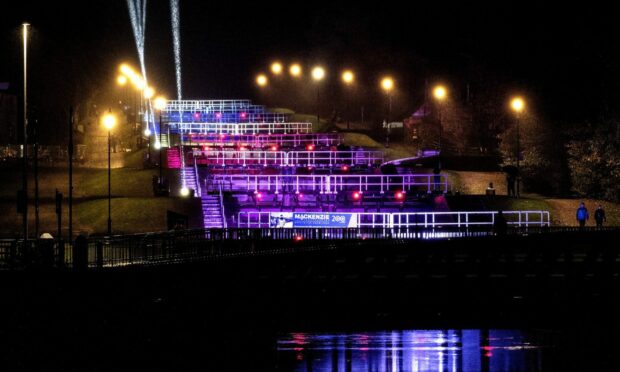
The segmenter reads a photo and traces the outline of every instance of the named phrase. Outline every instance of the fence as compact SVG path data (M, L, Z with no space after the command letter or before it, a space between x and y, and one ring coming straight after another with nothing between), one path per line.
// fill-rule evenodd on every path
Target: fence
M237 135L242 134L277 134L310 133L312 129L312 123L277 123L273 122L261 123L228 123L206 122L178 122L172 121L167 123L171 133L202 133L204 134L211 133Z
M223 167L229 165L250 166L254 165L261 166L275 165L276 166L306 166L319 167L350 166L362 165L363 166L380 166L385 158L382 151L292 151L288 152L284 151L266 151L244 150L237 151L229 150L225 151L215 150L193 150L193 156L199 164Z
M157 233L140 234L91 239L81 252L71 244L62 242L38 241L0 240L0 270L31 268L49 269L54 268L93 268L120 267L134 265L158 265L246 256L292 253L311 250L336 249L340 241L361 241L376 240L381 242L410 240L466 238L490 236L492 232L487 228L439 231L420 227L415 233L399 234L393 229L365 227L328 229L318 228L264 229L237 228L204 230L192 230ZM506 231L506 235L518 235L570 233L618 232L617 228L575 228L539 226L519 227L513 225ZM81 255L83 265L79 265L76 258ZM410 245L411 249L415 249L417 245Z
M370 212L336 213L351 215L353 220L357 222L357 228L379 228L384 229L386 235L408 238L420 237L415 235L423 231L428 232L443 232L447 231L458 232L471 230L492 231L498 211L493 211L473 212L426 212L404 213L374 213ZM548 211L507 211L502 213L509 226L523 228L538 227L550 227L550 216ZM277 212L265 212L249 211L247 212L239 212L237 222L238 228L268 228L273 227L272 214Z
M310 144L317 146L333 146L341 144L344 140L342 134L334 133L300 133L298 134L240 134L236 135L220 134L190 134L183 137L184 144L189 145L222 146L246 146L254 148L261 148L265 146L291 147L293 148L303 146Z
M215 193L221 184L224 191L239 192L256 192L260 191L278 193L292 191L296 192L328 194L337 193L342 191L363 192L376 192L381 193L398 190L402 192L419 191L430 193L434 191L446 193L448 189L447 175L441 174L408 174L398 175L364 174L318 175L225 175L217 174L207 179L205 189Z

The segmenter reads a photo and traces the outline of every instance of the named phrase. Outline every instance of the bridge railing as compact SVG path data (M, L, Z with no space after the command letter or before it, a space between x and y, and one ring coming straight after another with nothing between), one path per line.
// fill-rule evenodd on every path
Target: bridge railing
M89 239L86 244L81 246L60 241L22 240L0 240L0 270L5 270L29 268L35 269L66 268L84 269L91 268L120 267L134 265L156 265L264 254L292 253L306 250L325 249L336 249L341 241L352 241L375 240L379 241L402 240L447 239L479 237L494 235L489 226L467 229L459 229L453 226L445 229L426 229L419 226L414 229L402 230L377 227L349 228L242 228L185 230L168 232L94 238ZM617 228L590 228L537 226L521 227L511 224L505 235L523 235L557 233L577 233L618 232Z

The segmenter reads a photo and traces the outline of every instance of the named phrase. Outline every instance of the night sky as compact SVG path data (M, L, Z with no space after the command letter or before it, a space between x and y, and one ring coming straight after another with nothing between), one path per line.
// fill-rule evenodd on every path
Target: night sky
M357 71L363 104L372 106L382 73L394 75L398 84L400 115L414 110L421 100L425 81L447 81L461 97L468 82L474 91L498 87L507 95L514 91L528 94L539 112L553 120L573 122L596 118L618 108L619 74L618 54L620 30L613 9L596 6L576 7L506 2L495 5L470 5L463 2L430 5L422 2L396 3L386 2L369 5L352 4L255 2L251 4L227 1L181 1L181 18L184 98L249 98L272 105L288 105L291 86L281 82L279 90L264 98L254 84L254 76L276 58L284 62L298 61L305 65L320 63L329 70L324 94L336 97L341 90L336 72L345 67L352 67ZM4 7L0 15L0 81L10 81L17 92L21 89L21 53L20 24L27 20L33 27L30 55L32 105L47 114L80 100L94 89L110 90L119 62L130 61L137 66L137 57L125 1L95 1L78 3L19 1ZM146 34L146 59L149 78L159 90L173 97L175 87L169 6L168 1L149 1Z

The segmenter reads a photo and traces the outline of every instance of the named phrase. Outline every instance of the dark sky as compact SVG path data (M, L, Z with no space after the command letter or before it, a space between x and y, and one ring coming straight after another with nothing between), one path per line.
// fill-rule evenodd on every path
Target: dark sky
M389 72L397 78L400 96L399 104L403 112L413 109L421 97L425 80L443 80L452 83L455 92L463 92L466 82L471 83L474 90L495 84L505 90L523 91L531 95L539 110L552 118L574 120L598 116L604 107L616 108L619 96L618 47L620 27L611 8L596 5L562 6L517 2L498 2L494 5L471 5L466 2L410 2L403 4L388 1L366 6L360 3L278 2L180 1L181 8L184 98L251 98L274 105L289 104L291 86L282 82L273 89L270 96L261 96L253 83L253 77L275 57L285 62L296 60L306 64L322 63L330 74L325 86L325 95L337 97L341 88L334 73L347 65L355 68L360 78L358 94L368 93L365 104L371 106L380 74ZM101 90L111 89L116 67L123 61L137 62L126 2L118 0L71 2L37 2L25 0L7 3L0 14L0 81L10 81L21 90L21 63L20 24L27 19L33 26L30 57L32 104L47 112L59 106L67 106L99 85ZM174 72L168 1L151 0L148 7L146 38L147 50L146 61L151 81L170 97L174 95ZM299 101L309 100L300 93Z

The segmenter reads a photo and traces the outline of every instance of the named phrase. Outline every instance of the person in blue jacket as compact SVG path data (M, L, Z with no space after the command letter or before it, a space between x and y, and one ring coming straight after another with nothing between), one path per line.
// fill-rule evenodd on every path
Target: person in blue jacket
M586 222L589 218L588 210L587 209L584 202L581 202L579 207L576 212L576 218L579 224L579 227L582 228L585 226Z

